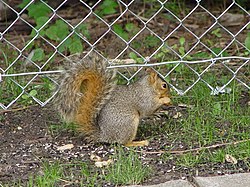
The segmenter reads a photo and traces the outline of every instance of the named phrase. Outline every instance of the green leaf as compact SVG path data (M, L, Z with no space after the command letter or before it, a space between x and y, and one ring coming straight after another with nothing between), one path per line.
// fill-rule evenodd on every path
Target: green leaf
M103 9L103 13L104 15L108 15L116 13L116 9L115 9L112 7L105 7L107 8Z
M250 49L250 32L248 32L248 34L246 35L248 35L245 40L245 45L249 51Z
M115 7L113 8L118 7L118 5L116 1L112 0L104 0L102 5L101 6L102 8L111 7Z
M125 28L128 32L132 32L136 27L136 25L132 23L127 23L125 26Z
M211 54L210 54L206 52L198 52L192 55L193 57L204 58L211 58Z
M248 24L247 27L247 29L250 29L250 24Z
M33 37L38 33L33 29L31 32L30 36Z
M192 60L193 59L192 56L188 55L185 57L187 60Z
M230 54L226 51L223 51L222 54L223 57L228 57L229 55Z
M117 34L124 32L123 28L119 25L118 24L114 24L113 29Z
M32 58L33 61L42 61L44 58L45 57L44 50L40 48L38 48L34 50L34 54Z
M86 24L82 24L80 25L76 28L76 32L81 34L87 38L88 39L90 39L91 38L90 33L88 27L90 25Z
M213 49L212 47L212 51L216 54L218 55L222 50L223 49L219 48L214 47Z
M76 37L74 38L73 38L69 46L68 47L71 54L79 53L83 51L83 46L81 42L81 39L77 37Z
M34 28L39 29L47 22L49 18L47 17L43 17L45 16L37 18L36 23L36 27ZM45 31L44 28L48 27L48 25L47 25L41 30L39 31L39 35L43 36L45 35ZM38 33L33 29L30 35L31 36L33 37Z
M57 20L55 26L56 27L58 28L57 32L57 36L61 39L64 39L69 33L69 27L65 22L61 20Z
M29 95L25 94L23 96L22 94L22 99L27 100L29 97Z
M43 3L40 2L32 4L27 8L29 17L33 18L32 17L36 20L40 17L48 16L48 14L52 11Z
M62 40L69 34L69 30L68 26L65 22L61 20L57 20L55 24L51 26L47 29L46 30L46 35L47 35L49 39L57 41L61 41Z
M156 36L155 36L150 35L146 37L145 40L147 46L150 47L154 47L159 45L160 41Z
M139 41L133 41L132 46L134 49L140 49L142 47L143 43Z
M66 40L59 46L58 51L62 53L62 52L66 51L68 47L71 43L71 38L69 38Z
M165 56L165 53L164 52L160 52L156 54L156 59L160 59Z
M48 38L52 40L59 40L61 39L57 36L58 28L55 26L50 26L46 31L45 33Z
M212 40L207 39L206 42L208 46L209 44L209 47L213 46L214 44Z
M23 9L30 1L31 0L23 0L21 4L18 5L19 8Z
M184 47L180 46L182 47L179 47L179 53L183 56L185 53L185 51Z
M139 58L135 59L137 63L144 63L144 62L142 58Z
M219 115L221 112L222 108L220 103L215 103L213 107L213 114L215 115Z
M137 57L137 56L134 52L130 52L129 55L130 58L132 59L136 59Z
M116 9L118 6L117 2L113 0L104 0L102 4L100 6L101 10L99 14L102 15L108 15L113 14L117 12Z
M183 37L182 36L179 40L181 46L184 46L185 42L185 38Z
M37 91L35 90L31 90L29 94L29 95L34 97L35 96L37 95Z
M178 48L177 44L174 44L172 47L172 49L177 49Z
M114 32L124 39L124 40L128 41L128 33L124 31L122 27L120 25L116 24L114 24L113 28Z
M222 36L220 32L220 28L218 28L214 30L213 29L212 34L213 34L218 37L221 37Z
M169 53L170 51L167 47L167 45L164 45L161 49L162 52L165 53Z
M47 16L43 16L38 18L37 17L36 24L36 29L40 29L49 19Z

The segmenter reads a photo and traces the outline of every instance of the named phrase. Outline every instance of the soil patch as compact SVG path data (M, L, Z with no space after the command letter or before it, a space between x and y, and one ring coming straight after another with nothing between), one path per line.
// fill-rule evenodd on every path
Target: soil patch
M81 136L68 129L62 129L55 133L51 129L51 124L61 124L60 119L56 114L49 106L44 108L35 106L21 111L3 113L1 117L0 128L0 156L0 181L4 182L16 181L20 180L23 182L27 181L31 175L42 175L42 165L45 161L50 163L52 162L69 163L78 161L93 164L90 159L91 152L103 157L108 157L113 151L115 145L92 145L86 144ZM143 163L148 165L154 169L152 176L143 183L148 184L155 184L174 179L187 179L192 181L192 176L210 176L242 172L249 172L249 168L245 163L240 161L235 165L228 163L216 163L218 164L205 163L196 167L175 167L175 161L178 156L173 155L163 161L164 154L147 154L147 152L159 151L168 145L175 147L180 148L179 142L170 142L167 137L160 134L156 135L158 132L150 132L141 128L138 132L138 137L144 137L149 138L149 136L154 135L152 139L149 147L139 148L137 150L141 158ZM147 123L154 125L158 124L161 129L161 121L168 120L162 116L160 120L157 116L157 120L151 118L143 121L143 124ZM61 151L56 150L58 147L67 144L73 144L74 148L69 150ZM175 115L176 111L184 109L174 107L170 109L169 115ZM74 167L76 174L79 168ZM105 186L110 186L107 184L102 184ZM188 147L182 147L183 150Z

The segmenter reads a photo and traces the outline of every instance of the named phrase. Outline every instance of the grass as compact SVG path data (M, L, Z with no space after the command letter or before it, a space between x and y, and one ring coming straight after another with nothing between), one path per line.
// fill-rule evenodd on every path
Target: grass
M116 160L115 164L110 167L107 169L107 173L104 178L105 178L105 180L110 182L111 184L120 185L138 184L145 180L146 178L150 176L151 168L142 164L141 159L140 160L138 154L133 151L126 152L122 149L118 149L118 150L115 155L114 159Z
M164 163L177 167L181 173L186 167L190 171L197 168L210 166L214 167L226 162L225 159L226 155L230 155L250 170L250 142L246 142L235 145L228 145L213 149L202 149L198 152L191 152L180 155L174 155L167 152L170 150L187 150L231 142L236 142L250 138L250 109L249 105L240 103L242 93L243 89L234 81L228 85L232 90L230 94L222 94L215 96L210 95L211 91L205 84L200 81L184 96L173 96L173 102L177 105L182 103L188 106L184 111L180 111L182 117L172 118L168 117L166 122L161 119L153 124L148 124L144 127L141 127L138 133L138 137L142 139L152 139L152 142L159 137L164 146L160 146L156 148L167 151L159 157L151 157L144 161L134 149L126 149L116 145L110 147L115 150L113 154L109 156L115 162L109 166L104 168L96 168L91 161L74 160L66 164L59 161L55 162L44 161L40 168L40 172L34 175L30 175L30 178L26 181L17 180L3 185L4 187L11 186L34 186L60 186L67 185L86 186L90 187L105 184L119 185L140 184L154 174L154 165L146 166L147 162L156 159ZM18 99L18 104L27 105L34 103L32 97L38 98L39 100L44 101L49 98L54 89L53 82L49 77L44 76L40 76L32 81L29 86L25 87L26 85L33 76L19 77L5 77L0 87L0 99L3 104L7 105L22 93L22 89L18 84L25 88L25 93ZM174 50L182 56L186 54L185 48L194 41L189 41L188 38L180 37L173 42L167 43L153 57L159 61L176 60L176 56L171 52L170 48ZM156 36L145 32L138 40L133 40L131 44L133 48L144 55L151 48L154 52L162 42ZM197 77L185 64L180 64L170 76L168 80L179 80L178 85L185 84L192 84ZM228 76L229 71L220 76L220 69L215 73L205 72L201 77L213 86L224 85L231 77ZM0 45L0 51L3 55L0 59L4 62L1 68L5 69L10 66L13 61L15 61L19 54L9 45ZM113 29L116 33L127 40L136 34L139 28L135 22L123 25L124 27ZM9 69L7 73L9 74L22 72L37 71L37 68L31 64L24 64L25 59L20 58ZM210 35L215 37L208 37L204 43L218 54L223 48L215 48L215 44L220 42L220 38L226 39L222 35L220 28L212 31ZM74 133L78 131L75 125L65 123L61 125L50 124L49 128L49 132L54 136L61 134L68 130ZM164 5L170 10L177 15L185 14L188 9L184 4L175 2ZM191 52L184 58L188 60L205 59L214 57L210 53L201 50L200 52ZM42 51L41 58L33 59L38 65L44 61L44 51L36 45L36 51ZM149 17L147 14L153 15L160 5L156 1L156 7L145 12L144 16ZM128 56L141 63L142 59L133 52ZM243 50L238 50L236 54L242 57L244 51L247 57L248 51ZM175 66L170 64L162 69L169 70ZM233 169L239 167L236 163L228 165ZM193 68L198 72L202 72L205 69L201 66L200 69ZM73 45L69 45L73 48L68 47L71 53L75 49ZM83 25L84 32L91 32ZM72 41L78 41L78 38L72 38ZM0 116L0 120L4 119L4 115ZM171 17L167 14L169 22ZM68 28L64 31L68 33ZM246 66L242 68L247 68L250 66ZM173 17L173 21L177 21ZM50 54L45 58L49 58ZM195 65L199 68L198 64Z
M94 168L93 163L87 162L72 161L72 163L67 164L63 164L58 162L50 163L44 161L41 168L40 174L31 175L25 185L28 187L50 187L68 185L90 187L102 186L103 182L115 185L138 184L145 180L150 174L151 168L142 164L141 160L138 155L135 151L126 151L121 146L116 147L116 153L112 157L115 163L108 167L104 168ZM7 184L2 184L3 187L7 187L11 186L16 187L24 185L23 181L19 180L16 182L11 182Z
M204 83L200 82L184 96L173 95L173 103L177 105L182 103L188 106L185 110L179 111L182 115L176 118L169 118L166 122L162 119L154 124L147 124L139 129L138 136L142 139L157 139L157 137L161 137L160 143L168 143L164 146L159 146L159 149L167 151L158 158L153 157L148 159L151 161L157 159L163 163L166 163L176 167L180 172L187 169L191 172L196 168L216 167L225 162L226 155L231 155L244 167L250 169L250 142L245 142L234 145L228 145L213 149L202 149L198 152L191 152L179 155L173 155L167 152L170 150L186 150L219 144L249 139L250 129L250 120L249 116L250 112L249 106L241 102L243 90L235 80L228 87L232 89L231 94L220 94L215 96L211 95L211 91ZM76 160L66 164L59 162L50 163L44 162L39 173L30 177L25 186L58 186L68 184L91 187L94 186L101 186L105 184L120 185L139 184L148 179L150 176L155 174L153 165L146 166L147 161L142 161L142 159L135 149L126 149L117 145L112 145L110 149L115 149L114 153L108 157L115 162L106 168L96 168L91 161L82 161ZM51 124L49 127L51 134L56 135L64 132L66 129L76 133L76 126L72 124L66 124L60 125ZM24 182L19 180L14 183L3 184L4 187L13 186L22 186ZM229 163L228 168L232 171L237 171L240 165ZM210 80L208 78L213 75L209 74L203 79ZM249 91L244 90L244 92L249 94Z
M57 124L50 124L49 126L49 130L52 135L58 134L58 133L66 131L69 131L73 133L77 133L77 125L73 123L69 123L63 122L65 123Z
M29 181L28 182L28 186L31 187L33 186L46 187L46 186L51 187L55 186L56 182L60 180L63 176L63 169L60 164L56 162L52 164L46 163L43 164L43 168L42 172L43 174L39 176L30 177Z
M55 87L50 77L41 75L35 78L31 75L25 75L27 76L4 77L0 87L0 97L1 103L7 106L9 104L14 100L18 98L16 102L23 105L30 105L34 102L33 97L43 102L47 100L51 96L54 91ZM10 45L4 45L0 44L0 53L3 54L0 58L3 63L0 68L8 71L4 72L7 74L16 74L21 73L34 72L38 71L37 67L30 63L26 63L27 59L18 56L18 52L14 50ZM12 62L17 61L14 63Z
M35 176L30 176L29 179L26 184L27 187L31 187L35 186L40 187L51 187L55 186L56 182L60 180L63 176L63 169L59 163L57 162L50 164L46 162L44 162L42 167L43 169L41 173L43 174ZM14 183L5 184L2 186L6 187L11 186L15 187L22 186L23 184L23 182L19 180L18 181Z
M176 105L181 103L189 106L184 110L180 112L182 117L170 118L166 121L161 120L162 125L157 124L149 124L141 127L138 132L140 139L157 139L157 137L166 137L161 139L162 143L168 143L166 146L158 148L167 151L157 159L163 163L170 163L181 171L185 169L193 170L201 167L205 168L209 166L214 167L226 162L225 158L227 154L233 156L244 167L250 169L250 141L237 144L238 145L228 145L213 149L202 149L198 152L190 152L179 155L173 155L167 152L170 150L186 150L231 142L236 142L242 140L249 139L250 129L250 109L248 105L241 102L243 90L243 88L238 86L234 80L229 86L232 90L230 94L220 94L215 96L211 95L211 91L204 83L200 82L184 96L173 96L173 101ZM146 166L147 162L142 160L139 153L134 149L126 149L117 145L112 145L111 148L115 150L113 154L109 156L115 162L106 168L96 168L91 161L83 162L75 161L65 164L59 162L49 163L46 160L42 165L40 174L31 175L25 186L55 186L68 184L91 187L106 184L119 185L140 184L152 175L155 174L153 165ZM66 129L71 131L76 132L76 126L72 124L65 124L61 125L51 124L49 128L51 134L55 135L61 133ZM24 182L19 180L16 182L3 185L4 187L11 186L22 186ZM237 171L239 167L237 164L229 164L230 171ZM249 91L244 90L244 92L249 94ZM151 161L157 158L151 157ZM150 136L147 132L151 132Z
M192 107L187 110L187 116L171 120L170 125L174 124L174 128L167 129L168 141L173 142L180 142L185 149L189 149L219 144L229 142L235 142L246 139L249 139L250 129L250 110L248 105L243 106L239 104L241 92L240 87L236 87L236 82L232 82L229 86L233 91L229 94L222 94L215 96L210 95L210 90L200 82L188 94L188 96L180 97L178 96L174 99L176 103L183 103ZM196 167L202 164L208 163L213 164L225 162L225 155L228 154L243 162L249 166L250 148L250 142L244 142L236 145L222 146L221 148L213 150L203 150L198 153L189 153L176 157L176 165L184 167ZM169 156L168 155L162 158L168 163ZM161 133L164 133L165 128ZM176 149L173 146L172 149Z

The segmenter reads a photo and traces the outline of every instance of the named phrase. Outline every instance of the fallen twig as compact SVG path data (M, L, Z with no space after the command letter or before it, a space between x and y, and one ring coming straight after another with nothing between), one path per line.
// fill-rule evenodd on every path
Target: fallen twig
M24 110L31 107L35 106L37 105L31 105L29 106L25 106L20 108L16 108L7 110L1 110L0 113L1 114L9 112L14 112L22 110Z
M222 143L209 146L204 147L200 147L186 150L174 151L161 150L159 151L146 151L142 150L140 151L136 151L136 152L148 154L161 154L165 153L181 155L181 154L193 152L197 152L201 151L205 149L212 149L225 146L231 145L235 145L241 143L247 142L250 141L250 139L245 139L247 140L242 140L234 142Z

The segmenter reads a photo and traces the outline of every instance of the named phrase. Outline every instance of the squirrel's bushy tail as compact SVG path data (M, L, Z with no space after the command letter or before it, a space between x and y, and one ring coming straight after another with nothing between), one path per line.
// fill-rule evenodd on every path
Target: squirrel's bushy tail
M115 70L107 70L105 61L100 57L95 56L82 59L72 65L68 70L64 71L59 79L60 83L59 90L56 96L54 101L56 108L59 112L66 122L72 122L78 124L79 130L86 134L90 141L94 141L98 138L99 128L96 122L97 116L102 108L110 98L111 93L116 85L114 79L116 73Z

